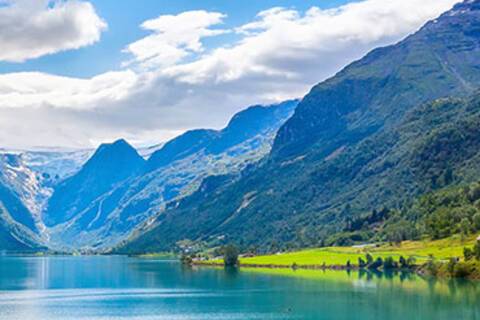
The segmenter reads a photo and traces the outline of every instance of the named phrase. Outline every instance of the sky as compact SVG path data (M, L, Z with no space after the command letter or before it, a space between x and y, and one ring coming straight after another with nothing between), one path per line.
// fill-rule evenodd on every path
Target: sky
M458 0L264 0L260 1L190 0L0 0L0 126L0 147L8 148L55 147L85 148L123 138L138 146L161 143L193 128L223 128L234 113L254 104L273 104L287 99L303 97L313 85L332 76L351 62L360 58L374 48L394 44L453 6Z

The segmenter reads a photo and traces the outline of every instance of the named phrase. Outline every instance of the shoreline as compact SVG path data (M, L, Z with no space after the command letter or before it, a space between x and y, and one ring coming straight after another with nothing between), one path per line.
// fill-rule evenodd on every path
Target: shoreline
M429 277L436 279L463 279L473 281L480 281L480 273L474 273L466 277L454 277L446 271L447 263L442 263L439 267L437 274L431 274L427 269L426 265L416 265L409 268L377 269L362 268L353 265L349 267L345 266L331 265L332 266L318 265L299 265L293 266L269 264L240 264L236 268L255 269L286 270L296 271L297 270L324 271L354 271L358 272L362 271L375 273L377 272L381 273L396 272L406 272L418 275L423 278ZM199 261L193 261L190 266L213 268L223 268L226 266L222 263L210 263ZM476 264L480 269L480 262Z

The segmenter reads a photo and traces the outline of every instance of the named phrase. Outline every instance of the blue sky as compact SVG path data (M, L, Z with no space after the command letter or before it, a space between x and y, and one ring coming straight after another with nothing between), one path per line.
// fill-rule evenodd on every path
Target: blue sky
M212 0L201 1L191 0L119 0L92 0L98 14L108 23L108 30L103 33L101 41L91 46L72 51L63 52L22 63L16 63L0 62L0 72L38 71L76 77L90 77L111 70L121 69L121 62L127 59L127 54L121 52L126 45L148 34L139 27L143 21L167 14L175 14L192 10L198 10L217 11L229 15L225 22L226 26L237 26L248 22L259 12L277 6L297 9L303 11L313 6L325 8L333 8L346 3L355 1L349 0L294 0L274 1L270 0L254 1ZM207 41L207 45L213 46L217 43L217 39Z
M312 86L332 76L350 63L360 58L376 47L393 44L419 29L424 23L449 9L460 0L277 0L249 1L203 0L0 0L0 147L27 148L35 146L95 147L102 143L124 138L136 145L158 144L191 129L202 128L222 128L236 112L255 104L273 104L287 99L303 97Z

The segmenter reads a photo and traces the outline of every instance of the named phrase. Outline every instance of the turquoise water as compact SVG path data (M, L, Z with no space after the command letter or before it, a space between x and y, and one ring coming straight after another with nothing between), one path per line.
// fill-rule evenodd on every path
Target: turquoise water
M411 275L381 275L338 272L304 271L292 271L197 269L182 268L177 262L119 257L0 257L0 319L78 319L186 319L190 320L201 319L243 320L256 319L395 319L436 319L480 319L480 285L472 282L427 281Z

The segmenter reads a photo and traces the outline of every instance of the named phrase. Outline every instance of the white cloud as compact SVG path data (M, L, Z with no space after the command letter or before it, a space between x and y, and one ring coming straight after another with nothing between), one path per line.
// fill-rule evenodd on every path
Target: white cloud
M95 43L100 39L102 31L106 29L107 25L96 13L94 8L90 3L77 0L57 1L41 0L0 0L0 42L2 50L0 52L0 61L19 62L66 50L75 49Z
M140 84L141 80L139 76L130 70L105 73L89 79L81 79L58 76L41 73L26 72L24 73L13 73L0 75L0 99L2 108L39 108L44 106L80 110L84 110L89 109L104 103L110 104L126 98L131 95Z
M201 42L201 38L216 36L228 32L227 30L217 29L210 29L211 26L221 24L226 15L217 12L195 11L190 11L175 15L165 15L145 22L140 26L144 29L154 33L129 45L124 51L132 54L135 58L130 62L135 62L146 68L157 68L172 65L179 62L190 54L203 52L204 48Z
M349 4L335 9L324 10L314 7L303 14L294 10L281 8L274 8L259 13L254 21L236 29L238 33L247 35L241 42L230 48L219 48L212 53L191 63L173 66L167 70L169 74L189 83L203 83L209 81L220 83L236 81L245 77L261 75L268 78L295 83L303 82L310 84L325 79L353 60L359 58L375 47L390 44L399 40L416 30L424 23L450 8L457 0L371 0Z
M449 9L457 0L367 0L328 10L312 8L305 12L282 8L274 8L260 13L250 22L234 29L240 40L208 50L202 42L204 38L228 32L224 29L213 29L225 19L224 14L199 11L187 12L174 16L163 16L146 22L141 26L153 33L127 47L127 51L132 55L128 68L123 71L113 72L88 79L71 79L36 73L7 74L0 77L0 145L18 146L48 144L81 146L122 137L138 142L154 142L171 137L184 130L197 127L219 127L225 124L232 114L250 104L271 102L300 96L306 93L312 85L331 76L348 63L361 57L373 48L393 43L415 31L428 20Z

